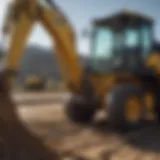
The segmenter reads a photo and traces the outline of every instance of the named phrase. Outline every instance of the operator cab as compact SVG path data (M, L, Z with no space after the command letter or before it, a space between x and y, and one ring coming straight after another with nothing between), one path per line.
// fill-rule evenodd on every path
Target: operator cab
M141 67L144 63L146 59L151 54L153 43L153 21L151 18L145 17L141 15L136 13L132 13L128 11L123 11L119 13L111 16L112 17L102 19L98 19L94 21L94 27L92 36L91 51L91 62L90 64L91 70L100 73L113 72L113 70L117 70L122 72L127 71L131 69Z

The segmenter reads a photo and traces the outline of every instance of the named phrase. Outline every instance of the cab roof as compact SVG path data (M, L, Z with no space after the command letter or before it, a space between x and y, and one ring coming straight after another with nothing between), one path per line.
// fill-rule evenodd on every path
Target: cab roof
M137 12L126 9L124 9L119 12L115 14L110 15L110 16L102 18L94 19L93 23L95 24L93 25L100 26L105 26L103 25L109 26L114 28L123 27L129 27L127 26L135 27L141 24L146 24L151 25L155 22L154 21L152 18L145 15L141 14Z

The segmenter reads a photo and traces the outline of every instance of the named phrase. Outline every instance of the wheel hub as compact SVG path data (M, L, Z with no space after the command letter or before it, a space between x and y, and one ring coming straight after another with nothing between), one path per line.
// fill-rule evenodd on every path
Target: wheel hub
M131 122L137 122L141 117L141 102L139 98L137 97L133 97L131 98L126 102L125 109L125 115L127 120Z

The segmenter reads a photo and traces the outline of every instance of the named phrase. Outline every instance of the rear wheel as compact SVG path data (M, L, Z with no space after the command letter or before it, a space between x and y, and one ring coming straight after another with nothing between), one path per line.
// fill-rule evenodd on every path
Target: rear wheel
M71 98L65 109L65 112L68 118L72 121L78 123L88 123L92 121L93 119L97 108L96 103L91 102L86 100L86 99L83 98L78 96L75 96Z
M117 127L123 129L129 129L137 127L142 123L144 116L144 106L143 93L141 89L131 84L121 84L123 85L119 85L113 89L109 95L108 103L107 108L108 118L112 126Z

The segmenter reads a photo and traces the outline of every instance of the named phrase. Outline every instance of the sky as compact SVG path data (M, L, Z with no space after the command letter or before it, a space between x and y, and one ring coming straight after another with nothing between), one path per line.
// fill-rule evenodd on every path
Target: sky
M87 28L89 31L91 28L91 23L93 19L93 18L97 18L106 16L119 11L124 8L128 8L129 9L134 10L152 17L155 19L155 38L159 40L160 40L160 17L159 19L160 11L160 0L54 0L64 13L66 14L70 21L76 32L76 36L77 42L76 40L77 49L80 53L85 54L89 53L90 51L89 42L90 42L88 38L84 38L82 35L82 31ZM33 31L29 38L28 43L29 44L38 44L45 47L52 47L52 42L50 38L46 32L45 31L43 27L38 24L34 26ZM1 30L7 5L9 0L0 0L0 41L2 41Z

